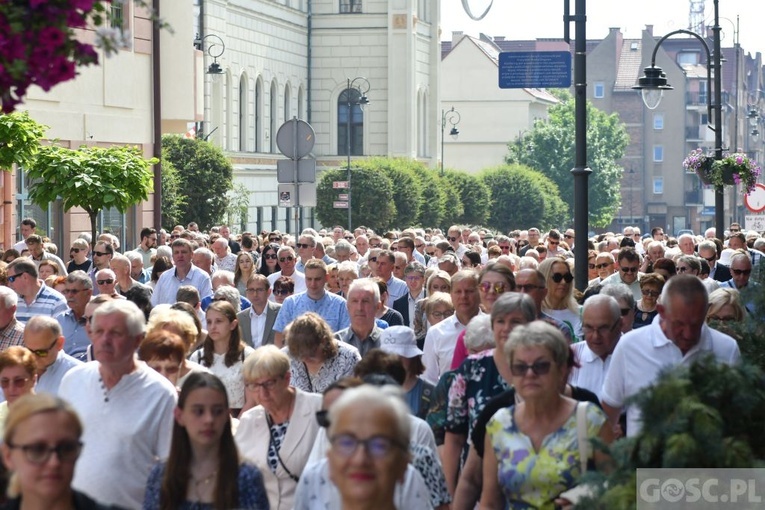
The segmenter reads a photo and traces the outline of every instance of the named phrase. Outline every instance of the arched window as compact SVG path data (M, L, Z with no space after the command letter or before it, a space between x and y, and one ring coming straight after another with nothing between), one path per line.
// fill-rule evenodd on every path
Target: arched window
M257 77L255 88L254 113L254 118L255 152L263 152L263 124L264 108L263 85L262 77Z
M284 121L286 122L292 118L291 107L291 89L289 83L286 83L284 90Z
M278 109L277 100L277 88L275 80L271 83L270 98L270 153L276 153L276 133L278 128L277 123L277 113Z
M238 117L238 144L239 142L238 150L241 152L247 152L247 120L248 116L247 99L247 79L246 75L241 75L239 84Z
M298 119L305 119L304 100L304 93L302 85L298 91L297 115Z
M343 90L338 99L338 155L349 155L349 142L350 144L350 155L363 155L363 110L360 104L361 94L359 90L355 88Z

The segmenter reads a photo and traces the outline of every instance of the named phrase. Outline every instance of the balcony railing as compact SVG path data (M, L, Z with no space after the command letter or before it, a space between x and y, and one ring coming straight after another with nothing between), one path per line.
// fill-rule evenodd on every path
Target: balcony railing
M708 92L686 92L686 105L693 105L706 106L707 104Z

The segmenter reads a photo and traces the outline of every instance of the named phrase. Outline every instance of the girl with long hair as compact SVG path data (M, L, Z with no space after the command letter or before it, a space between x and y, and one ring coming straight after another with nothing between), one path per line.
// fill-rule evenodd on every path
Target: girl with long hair
M227 389L219 378L209 373L192 373L182 387L174 414L175 420L171 445L168 459L155 465L148 480L143 510L206 509L269 509L269 504L261 473L256 466L244 461L239 454L232 434Z
M271 243L264 245L259 262L258 273L268 276L281 270L278 260L278 251L280 247L278 244Z
M226 301L213 301L206 311L206 316L208 335L203 344L191 357L192 360L206 367L221 379L226 388L232 416L238 416L245 402L244 382L242 374L242 367L245 357L254 350L242 342L240 330L234 307Z
M246 292L247 281L248 281L251 274L253 274L255 265L253 257L249 252L242 251L237 255L235 267L234 285L239 290L240 295L244 296Z

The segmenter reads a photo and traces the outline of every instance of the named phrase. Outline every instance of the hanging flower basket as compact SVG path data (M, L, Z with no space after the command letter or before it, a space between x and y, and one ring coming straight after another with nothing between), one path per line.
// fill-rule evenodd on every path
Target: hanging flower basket
M715 160L713 155L705 155L701 149L696 149L689 154L683 162L683 167L687 170L692 170L697 174L704 184L720 187L728 185L741 185L744 194L748 194L755 189L757 180L761 173L761 168L756 162L742 153L724 154L722 160Z

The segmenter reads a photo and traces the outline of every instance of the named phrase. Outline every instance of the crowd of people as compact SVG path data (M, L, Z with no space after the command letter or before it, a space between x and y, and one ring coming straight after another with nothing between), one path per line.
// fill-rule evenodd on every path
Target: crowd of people
M296 236L275 231L234 236L226 225L203 232L194 223L167 231L143 228L137 248L123 251L116 235L81 235L71 243L66 262L49 240L36 234L33 218L21 221L22 240L2 254L0 265L0 418L7 498L4 508L121 508L394 509L551 508L572 502L571 492L587 469L608 469L608 459L589 446L594 437L606 442L641 431L641 415L629 401L669 366L688 364L708 353L722 363L736 363L741 355L731 325L754 315L765 239L734 224L722 235L668 237L658 226L645 236L634 227L588 239L588 287L581 292L574 287L574 231L513 230L507 233L454 225L445 230L415 228L378 233L366 228L305 229Z

